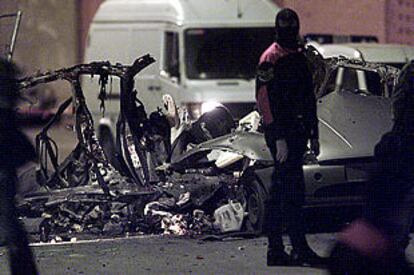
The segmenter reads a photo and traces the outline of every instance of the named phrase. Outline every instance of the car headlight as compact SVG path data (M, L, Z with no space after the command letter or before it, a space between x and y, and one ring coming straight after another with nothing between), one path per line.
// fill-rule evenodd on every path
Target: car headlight
M186 104L186 108L190 117L190 118L195 120L199 118L204 113L212 111L215 108L221 105L220 103L213 101L208 101L210 102L198 103L188 103Z
M202 103L201 108L201 114L203 114L207 112L211 111L222 104L219 103L214 101L212 101L208 102Z

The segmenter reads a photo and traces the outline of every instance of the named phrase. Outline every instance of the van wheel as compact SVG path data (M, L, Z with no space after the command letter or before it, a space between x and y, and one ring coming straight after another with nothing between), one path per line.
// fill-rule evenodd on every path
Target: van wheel
M113 136L110 129L106 127L101 127L99 133L98 139L106 157L111 165L115 167L118 171L120 168L120 164L118 159L117 158L116 148Z
M265 220L265 204L266 196L265 191L258 181L252 177L244 183L244 189L246 208L247 216L245 222L245 230L258 234L262 233Z

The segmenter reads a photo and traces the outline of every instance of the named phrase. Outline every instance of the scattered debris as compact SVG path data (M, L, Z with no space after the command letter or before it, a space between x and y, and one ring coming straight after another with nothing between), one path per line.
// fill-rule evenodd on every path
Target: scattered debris
M56 80L66 80L73 86L73 95L61 105L58 111L36 138L39 161L36 177L39 189L26 195L19 205L19 212L26 217L42 217L43 221L39 227L40 237L43 242L76 241L79 233L86 233L101 236L114 236L134 234L160 234L186 236L208 235L212 239L222 239L223 233L235 238L242 231L248 236L260 233L264 222L264 205L268 189L255 171L264 171L260 176L268 179L272 170L273 161L260 130L260 117L255 111L240 121L237 128L232 117L225 107L220 106L202 116L196 121L179 120L176 107L171 97L165 96L163 101L168 108L166 116L161 110L148 115L134 88L134 77L144 68L155 61L148 55L137 59L131 66L101 62L79 65L69 68L28 77L20 81L20 90ZM105 109L106 86L110 77L120 77L120 111L116 132L117 164L112 163L105 154L96 136L91 115L87 107L80 82L80 75L99 76L101 86L98 97L102 100L101 108ZM316 91L319 96L325 95L329 73L341 66L376 71L382 78L382 83L394 85L398 70L383 65L362 63L341 59L333 59L321 62L315 69ZM70 104L74 105L76 121L75 126L79 144L62 164L57 162L58 148L47 133ZM179 133L171 145L171 130L173 126Z
M240 231L245 213L245 211L242 206L239 202L234 202L230 200L228 204L222 206L215 210L214 215L215 220L214 224L222 233L236 231Z
M43 217L39 229L41 242L76 241L78 233L87 233L102 236L117 236L132 233L155 234L194 235L216 232L213 215L215 210L230 199L236 200L242 192L231 174L221 173L205 168L196 168L188 170L182 165L170 165L160 168L171 155L170 134L170 126L177 126L177 120L171 125L166 117L159 111L148 116L134 89L134 78L137 73L154 61L148 54L136 60L132 66L113 65L108 62L99 62L77 65L70 68L40 74L20 80L19 87L23 90L41 84L59 80L69 81L73 88L73 95L60 106L56 114L36 137L36 147L39 154L39 166L35 174L39 189L26 195L19 205L20 213L27 217ZM80 75L99 76L101 85L99 97L104 103L108 77L118 77L121 81L121 112L119 116L117 137L121 168L115 168L105 154L96 136L91 115L87 107L80 82ZM76 120L75 127L78 139L78 144L71 154L61 163L57 161L58 149L54 141L49 137L48 132L71 103L74 107ZM195 126L183 125L196 132L200 130L205 136L196 136L200 142L229 132L230 128L226 126L219 132L209 133L208 127L201 122ZM165 97L166 102L170 105L172 99ZM218 168L223 169L227 164L223 164ZM245 212L239 203L238 208Z

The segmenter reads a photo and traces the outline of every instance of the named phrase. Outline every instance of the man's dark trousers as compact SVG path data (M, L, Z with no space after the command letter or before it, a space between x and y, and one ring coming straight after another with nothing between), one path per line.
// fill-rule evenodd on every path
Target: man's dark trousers
M9 255L11 269L13 275L33 274L37 274L36 268L33 261L33 257L30 249L28 245L26 234L21 223L19 222L17 210L15 206L14 199L16 192L16 180L15 169L2 165L0 168L0 225L1 235L7 244Z
M303 137L304 135L300 133L294 136L286 138L287 145L289 150L287 160L280 164L276 159L276 140L265 133L266 142L272 154L275 162L269 199L267 205L266 231L269 238L269 248L283 250L282 234L285 226L289 235L293 249L297 251L308 251L309 248L305 236L304 220L303 218L302 209L304 202L304 195L305 189L303 169L303 158L307 145L307 139Z

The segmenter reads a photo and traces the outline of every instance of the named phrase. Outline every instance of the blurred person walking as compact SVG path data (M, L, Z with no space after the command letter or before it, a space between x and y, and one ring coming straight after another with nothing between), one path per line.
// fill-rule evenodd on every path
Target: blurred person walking
M356 220L338 234L338 242L331 252L331 259L329 269L332 274L384 274L401 275L414 274L414 270L405 259L405 250L409 243L409 234L414 216L414 60L402 69L399 78L399 82L394 92L396 96L393 106L394 125L391 131L383 135L380 141L375 147L375 159L378 165L372 181L367 187L367 203L364 217Z
M265 139L274 159L274 170L270 198L267 203L266 231L268 236L267 264L271 266L300 265L323 265L325 259L316 254L309 246L305 237L306 225L303 218L302 209L304 201L304 189L303 160L309 139L311 145L311 149L317 157L319 153L318 128L318 121L316 111L316 102L313 87L312 77L303 48L300 44L299 32L300 24L298 16L292 9L283 9L276 15L275 26L275 42L262 54L258 67L256 82L256 98L258 107L263 119ZM290 254L286 254L282 239L283 225L286 225L293 249Z
M18 219L18 213L15 205L16 183L16 168L35 158L34 148L26 137L17 129L15 114L16 103L18 96L16 76L18 71L13 64L4 59L0 59L0 229L1 236L5 242L8 250L10 267L12 275L25 275L38 274L36 268L32 253L28 245L28 241L23 226Z

